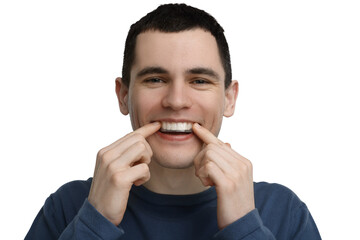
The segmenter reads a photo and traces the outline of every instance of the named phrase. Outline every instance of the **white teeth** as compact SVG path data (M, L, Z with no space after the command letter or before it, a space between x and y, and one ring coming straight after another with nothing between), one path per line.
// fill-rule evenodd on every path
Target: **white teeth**
M191 132L192 130L192 123L186 122L162 122L162 124L161 131L168 132Z

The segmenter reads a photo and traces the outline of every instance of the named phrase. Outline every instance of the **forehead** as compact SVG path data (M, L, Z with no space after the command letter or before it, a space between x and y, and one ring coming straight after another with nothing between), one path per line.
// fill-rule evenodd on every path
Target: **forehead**
M217 44L215 38L207 31L200 29L193 29L180 32L172 33L166 33L158 31L149 31L139 34L137 38L135 52L135 60L131 72L131 76L132 76L142 69L148 67L161 67L169 71L174 73L182 71L186 69L197 68L201 67L211 69L217 72L224 80L225 74L221 61Z

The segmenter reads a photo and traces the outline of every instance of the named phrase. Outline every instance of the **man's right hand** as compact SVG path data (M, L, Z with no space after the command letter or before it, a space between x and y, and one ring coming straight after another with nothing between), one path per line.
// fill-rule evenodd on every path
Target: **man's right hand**
M150 162L153 153L146 139L148 137L160 129L161 125L158 121L146 125L125 136L112 144L102 149L98 152L95 170L90 192L87 200L105 217L115 225L119 225L123 218L126 208L130 189L134 183L137 187L150 179L150 174L148 166Z

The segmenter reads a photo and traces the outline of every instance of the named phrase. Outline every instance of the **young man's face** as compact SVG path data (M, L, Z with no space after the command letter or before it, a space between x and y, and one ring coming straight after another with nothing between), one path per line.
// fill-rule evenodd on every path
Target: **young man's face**
M188 125L196 122L210 130L216 137L220 130L223 116L232 116L234 109L237 92L237 83L233 82L226 91L224 85L225 73L220 58L215 38L210 33L200 29L195 29L176 33L164 33L157 31L149 31L138 35L135 52L135 60L131 70L130 85L128 89L122 84L118 96L122 113L130 115L132 125L134 130L150 122L159 121L164 124L165 129L154 134L147 139L154 153L153 160L165 168L186 168L192 166L193 160L202 148L202 142L192 133L181 132L174 133L170 130L182 131Z

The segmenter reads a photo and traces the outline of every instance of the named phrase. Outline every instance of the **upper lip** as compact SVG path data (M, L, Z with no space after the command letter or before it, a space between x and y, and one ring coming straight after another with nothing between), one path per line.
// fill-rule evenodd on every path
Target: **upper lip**
M193 123L197 122L192 120L186 119L179 119L168 118L164 119L160 119L153 121L156 122L154 121L163 122L188 122Z

